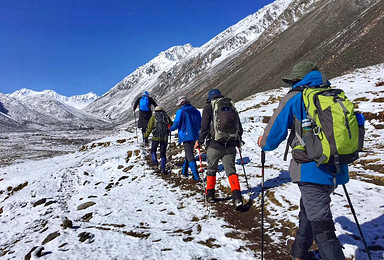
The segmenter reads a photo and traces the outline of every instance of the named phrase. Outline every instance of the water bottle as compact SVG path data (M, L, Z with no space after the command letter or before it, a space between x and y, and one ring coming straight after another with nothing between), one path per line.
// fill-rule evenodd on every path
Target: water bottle
M312 125L311 121L307 118L305 119L303 119L302 122L303 135L304 135L312 131Z

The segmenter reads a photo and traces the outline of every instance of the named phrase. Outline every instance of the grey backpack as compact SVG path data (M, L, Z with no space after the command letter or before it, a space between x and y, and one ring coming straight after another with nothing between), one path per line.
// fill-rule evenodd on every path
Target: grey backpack
M238 113L231 99L224 97L218 98L211 101L212 108L213 112L213 123L211 126L211 135L214 140L221 143L226 143L230 141L235 141L239 139L239 125L240 125Z

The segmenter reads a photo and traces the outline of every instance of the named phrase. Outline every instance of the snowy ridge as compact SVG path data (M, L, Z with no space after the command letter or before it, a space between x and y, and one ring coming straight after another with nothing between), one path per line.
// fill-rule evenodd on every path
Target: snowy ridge
M122 83L129 88L137 84L141 81L145 81L148 78L158 74L165 71L179 62L185 58L194 48L189 44L181 46L174 46L165 51L160 52L160 54L156 57L144 65L139 67L132 73L123 79ZM113 87L111 90L113 91Z
M248 241L247 231L259 234L260 222L252 220L260 216L260 150L257 146L257 137L261 135L280 98L289 91L287 87L256 94L236 103L244 129L244 144L242 151L247 175L254 202L252 208L257 213L247 221L252 224L251 230L243 230L227 223L215 206L205 207L202 187L198 185L191 190L185 188L189 183L178 174L179 169L176 165L169 177L158 176L148 165L144 159L145 154L139 146L133 128L104 138L87 145L75 153L39 161L29 161L0 168L0 223L0 253L6 258L23 259L30 251L33 258L38 250L33 248L43 246L48 258L57 259L123 259L128 256L132 259L260 259L260 241ZM366 137L364 149L369 152L359 154L361 158L350 167L350 182L346 185L373 259L381 259L384 253L384 209L383 205L384 187L384 136L383 101L379 94L384 92L384 63L371 67L360 69L330 80L335 87L344 89L348 97L356 103L358 111L363 112L366 117ZM282 143L274 152L267 152L265 174L266 204L265 233L269 240L263 249L274 259L289 259L283 247L287 238L291 237L298 225L299 191L296 184L291 183L287 172L288 164L282 160L286 143ZM346 257L350 259L366 259L366 254L345 196L332 195L332 210L336 228L336 234L342 243ZM228 196L229 183L223 171L217 174L217 191L221 197ZM236 166L244 198L249 200L241 164L237 162ZM182 149L176 146L177 138L173 136L173 161L182 161L183 155ZM72 221L72 228L63 226L66 218ZM222 200L217 205L230 204L230 201ZM340 186L335 193L344 194ZM172 179L181 181L177 186ZM232 214L235 219L241 215Z
M267 5L255 13L248 16L219 34L195 51L195 55L206 53L215 49L215 52L220 52L219 58L214 62L216 64L239 51L243 50L253 42L258 39L263 32L285 11L292 0L278 0L268 5ZM211 56L211 62L213 61Z
M77 95L69 97L64 96L59 94L52 90L45 90L40 92L31 90L29 89L24 88L7 95L13 98L21 100L27 98L27 97L44 96L51 98L51 99L59 101L65 104L69 105L78 109L82 109L83 108L98 98L98 97L99 96L92 92L82 95Z

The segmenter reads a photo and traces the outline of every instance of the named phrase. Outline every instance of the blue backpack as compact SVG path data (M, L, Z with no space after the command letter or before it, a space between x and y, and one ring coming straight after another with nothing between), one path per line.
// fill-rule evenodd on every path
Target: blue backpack
M140 107L139 107L141 111L148 111L150 110L150 106L149 97L145 95L140 99Z

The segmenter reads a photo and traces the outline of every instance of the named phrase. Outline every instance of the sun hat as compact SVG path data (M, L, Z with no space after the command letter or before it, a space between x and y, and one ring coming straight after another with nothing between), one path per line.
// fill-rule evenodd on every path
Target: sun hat
M161 111L164 109L160 106L156 106L155 109L155 111Z
M318 70L318 68L313 62L307 61L303 61L296 63L293 67L292 71L290 75L285 77L282 77L282 80L287 83L289 83L303 79L304 76L310 72L314 70Z
M186 96L180 96L177 101L176 105L179 106L181 106L187 103L189 103L188 98L187 100Z

